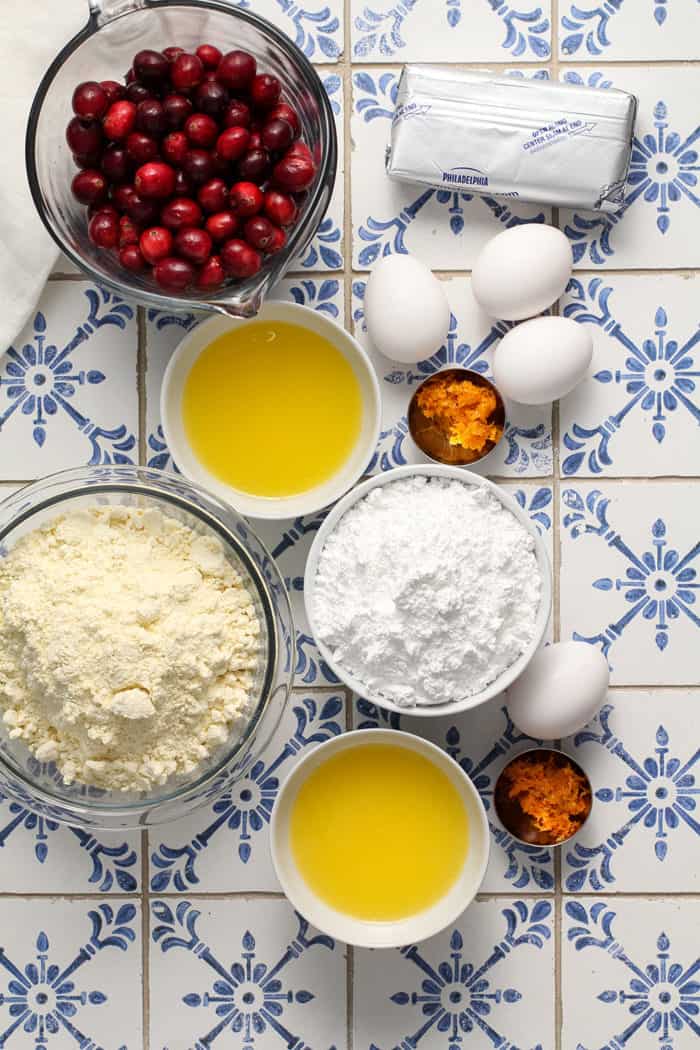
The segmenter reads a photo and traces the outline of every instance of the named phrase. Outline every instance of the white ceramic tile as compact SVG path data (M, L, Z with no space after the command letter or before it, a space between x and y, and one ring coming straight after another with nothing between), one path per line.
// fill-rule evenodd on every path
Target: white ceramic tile
M561 57L577 61L622 61L676 59L698 59L697 41L700 37L700 12L696 0L651 0L641 3L610 2L596 6L592 3L564 0L559 7L559 48Z
M135 307L84 281L49 282L41 297L36 314L8 350L0 356L0 479L29 479L72 466L106 463L130 463L137 459L138 404L136 378L137 341Z
M600 487L582 482L562 489L560 596L561 638L576 638L597 647L609 658L612 685L695 684L700 680L700 620L697 613L697 572L700 556L696 513L690 511L695 497L685 485L665 482L631 483L600 482Z
M352 186L353 264L359 270L370 269L380 256L394 252L411 252L432 268L461 270L470 268L485 241L506 227L523 220L549 221L550 209L528 204L514 205L490 198L473 197L468 194L391 181L385 174L384 159L394 108L398 71L357 70L352 73L353 105L351 124L353 151L351 160Z
M453 926L426 942L393 951L355 950L354 1045L360 1050L404 1050L451 1050L464 1045L474 1050L491 1050L495 1047L554 1048L554 990L553 905L551 901L506 899L474 902Z
M562 934L562 991L563 1007L562 1048L623 1048L631 1050L691 1050L698 1046L698 972L700 968L697 933L700 926L700 902L696 900L603 899L592 897L565 901Z
M617 275L573 279L561 303L562 313L586 325L594 340L594 357L586 379L560 403L560 463L562 476L700 475L700 399L698 395L699 319L697 278L674 275Z
M151 867L150 883L152 892L204 892L281 891L269 855L269 817L281 783L299 759L311 748L345 730L345 706L343 697L336 693L315 692L307 695L299 692L292 695L270 742L245 776L211 804L186 818L149 831L149 848Z
M350 0L352 60L356 62L418 61L441 62L469 62L492 61L542 62L551 55L550 0L520 0L516 8L498 3L475 4L469 0L410 0L401 4L393 0Z
M345 1047L346 1015L346 971L344 946L311 928L284 900L242 900L156 901L152 903L152 934L150 960L150 1050L181 1050L214 1046L234 1050L280 1050L287 1048L322 1050Z
M585 269L606 266L616 269L698 267L700 263L700 193L698 189L698 142L700 134L696 68L690 66L666 67L657 66L619 67L610 66L595 72L570 72L561 75L578 83L627 90L639 98L639 106L624 205L619 215L609 216L590 212L560 211L560 224L572 241L575 265Z
M343 50L343 0L303 0L303 4L291 3L286 0L234 0L234 6L245 7L273 23L291 38L307 57L316 63L336 62Z
M586 728L564 743L567 750L576 757L591 779L595 799L591 816L575 839L563 849L563 888L569 892L640 893L698 892L700 873L694 859L700 845L700 824L697 818L697 803L700 792L697 777L700 755L693 735L688 733L700 704L700 690L659 690L651 692L613 690L598 716Z
M115 1050L136 1050L142 1046L141 935L140 905L137 901L102 903L96 901L28 900L16 898L0 900L0 926L3 946L0 950L0 1046L16 1050L72 1050L76 1047Z
M334 189L327 212L309 247L302 257L291 263L290 270L327 271L343 269L344 188L344 105L342 80L339 74L334 72L323 72L321 78L334 111L337 134L338 156L337 173Z
M415 386L429 375L447 366L462 366L490 376L493 349L509 326L503 322L495 322L484 313L472 297L470 278L465 276L444 281L452 312L448 341L430 358L413 366L391 362L373 348L365 330L363 301L366 281L364 277L353 280L352 314L357 338L366 346L380 378L382 402L382 427L377 452L370 467L372 473L408 463L427 462L427 458L416 446L408 432L406 412ZM531 477L547 476L552 470L551 423L551 406L527 406L508 403L505 436L490 455L470 468L479 473L498 476Z

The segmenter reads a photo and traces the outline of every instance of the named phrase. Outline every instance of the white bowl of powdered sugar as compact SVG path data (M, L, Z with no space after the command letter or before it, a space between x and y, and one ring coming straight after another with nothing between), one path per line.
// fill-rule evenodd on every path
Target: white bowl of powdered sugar
M310 626L323 658L345 684L370 701L389 710L421 716L451 714L477 706L502 692L524 669L544 638L551 606L551 569L544 545L536 527L509 495L489 480L454 467L428 464L400 468L365 481L339 502L324 521L310 550L305 579L305 603Z

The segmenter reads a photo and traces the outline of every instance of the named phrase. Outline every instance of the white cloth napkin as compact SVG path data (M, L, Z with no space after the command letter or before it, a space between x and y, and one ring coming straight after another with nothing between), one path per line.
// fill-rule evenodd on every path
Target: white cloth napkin
M2 0L0 16L0 111L3 116L4 139L0 148L0 293L2 305L0 312L0 355L12 343L35 308L46 280L58 255L57 248L42 224L32 201L25 172L25 130L30 106L40 79L57 52L88 20L88 0Z

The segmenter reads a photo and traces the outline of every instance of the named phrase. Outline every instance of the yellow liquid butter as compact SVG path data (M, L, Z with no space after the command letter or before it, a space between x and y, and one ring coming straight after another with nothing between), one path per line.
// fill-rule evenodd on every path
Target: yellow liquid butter
M310 490L332 477L349 457L359 435L362 409L359 383L348 360L326 338L292 323L258 321L227 332L212 342L198 357L185 382L182 403L183 420L187 438L197 458L211 474L236 489L259 497L285 497Z
M329 905L348 915L367 920L396 920L415 914L433 905L452 887L462 869L468 849L468 818L462 799L446 774L425 757L402 746L367 743L337 753L317 767L304 781L293 804L290 821L290 845L296 865L310 888Z

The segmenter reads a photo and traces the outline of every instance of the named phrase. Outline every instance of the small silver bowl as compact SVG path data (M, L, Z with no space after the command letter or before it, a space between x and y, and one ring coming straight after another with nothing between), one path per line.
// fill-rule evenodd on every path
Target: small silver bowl
M443 369L428 377L418 385L413 394L408 409L408 425L410 434L418 448L431 460L441 464L453 466L466 466L481 460L491 453L502 439L505 427L505 406L502 396L494 384L480 373L464 368L448 368ZM428 386L446 378L461 381L470 381L473 385L491 390L496 399L496 408L488 421L500 427L500 435L497 441L489 441L480 452L450 444L442 430L435 423L424 415L418 404L419 394Z

